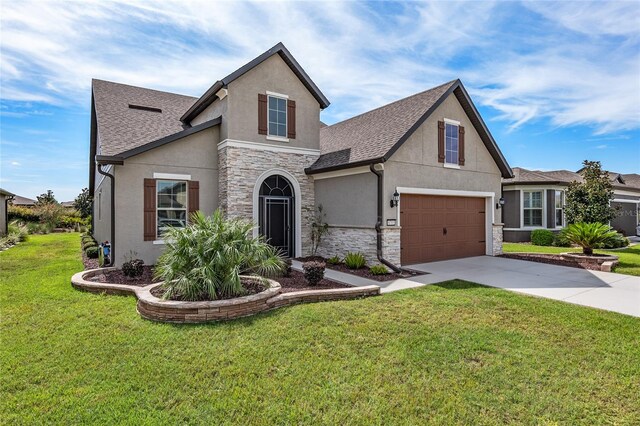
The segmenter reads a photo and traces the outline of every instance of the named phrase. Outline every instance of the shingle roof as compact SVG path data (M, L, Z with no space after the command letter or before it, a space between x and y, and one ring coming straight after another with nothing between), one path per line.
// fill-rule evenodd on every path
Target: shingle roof
M93 80L92 85L96 117L101 150L100 155L116 155L128 150L141 146L153 141L184 130L180 117L198 98L100 80ZM129 105L156 108L162 110L159 112L129 108Z
M316 162L307 169L307 173L315 173L387 160L449 95L453 93L461 104L504 176L511 176L511 170L460 81L454 80L389 104L341 122L320 129L320 147L321 155Z
M320 131L320 141L321 157L308 169L313 171L347 164L356 163L383 157L442 96L456 81L452 81L397 101L330 126L322 127Z
M35 200L24 197L18 195L14 195L13 200L10 202L14 205L19 206L31 206L35 205L36 201Z
M514 177L509 179L503 179L503 185L516 184L568 184L573 181L582 182L583 178L580 173L564 170L547 171L529 170L518 167L513 167ZM608 172L610 180L615 188L621 189L640 190L640 175L636 174L621 174L613 172ZM621 175L625 183L619 183L616 178Z

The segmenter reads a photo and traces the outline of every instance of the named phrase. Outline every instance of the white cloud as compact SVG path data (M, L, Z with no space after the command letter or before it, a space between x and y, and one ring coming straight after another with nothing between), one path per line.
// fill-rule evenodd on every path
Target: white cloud
M591 125L600 133L639 127L640 119L640 50L638 46L638 8L632 3L526 3L526 7L543 17L558 33L549 32L547 27L510 34L512 23L527 10L511 3L481 2L440 2L393 4L342 2L234 2L216 3L200 1L129 2L121 0L108 2L90 1L79 7L75 2L3 2L2 7L2 99L87 105L91 78L99 78L199 96L215 81L282 40L334 104L323 116L330 123L461 76L477 102L499 110L499 119L508 121L512 130L535 119L548 118L557 126ZM3 115L16 113L2 110Z
M21 166L21 163L17 161L11 161L11 166L17 167Z

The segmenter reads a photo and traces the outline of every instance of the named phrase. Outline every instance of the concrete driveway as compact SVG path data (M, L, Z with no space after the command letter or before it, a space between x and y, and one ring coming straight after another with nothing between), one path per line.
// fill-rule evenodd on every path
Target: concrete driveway
M533 295L640 317L640 277L545 264L497 257L483 256L469 258L420 264L407 267L432 274L421 278L422 283L411 283L412 279L402 279L386 284L394 287L417 286L456 278L526 294Z

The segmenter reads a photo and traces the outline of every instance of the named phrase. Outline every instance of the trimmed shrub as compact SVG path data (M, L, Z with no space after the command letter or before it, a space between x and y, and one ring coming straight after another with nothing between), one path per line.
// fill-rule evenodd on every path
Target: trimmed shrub
M341 261L340 257L336 256L334 256L326 260L326 264L327 263L331 265L337 265L341 263Z
M326 265L324 264L326 263L315 261L304 262L303 266L304 276L309 285L314 286L318 284L324 277L325 269Z
M96 246L91 246L93 247L88 247L85 251L86 256L91 259L93 259L98 258L99 252L99 248Z
M375 265L374 265L369 268L370 273L374 275L385 275L389 273L389 272L386 266L379 264Z
M122 267L122 271L124 275L130 278L135 278L141 276L143 273L144 260L140 259L132 259L123 263Z
M538 246L552 246L554 239L554 234L550 230L544 229L536 229L531 232L531 244Z
M93 247L97 247L99 245L94 241L86 241L88 242L83 242L82 245L83 250L85 250L85 251L89 248Z
M345 265L350 269L358 269L363 268L366 264L366 260L363 254L361 253L350 252L345 256L344 261Z
M599 248L606 249L611 249L627 247L630 244L629 239L620 233L617 234L607 241L601 244Z
M9 205L8 210L8 220L18 220L26 222L37 222L40 220L39 216L33 208L29 208L25 207Z
M571 247L571 242L565 238L564 233L560 232L556 234L555 233L554 238L553 245L557 247Z

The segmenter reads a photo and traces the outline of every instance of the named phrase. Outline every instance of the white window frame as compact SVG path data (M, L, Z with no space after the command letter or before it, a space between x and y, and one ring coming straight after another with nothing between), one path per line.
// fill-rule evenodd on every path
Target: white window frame
M288 132L288 96L286 95L267 91L267 140L271 140L285 142L290 142L287 136ZM270 133L270 124L269 113L270 109L269 104L269 98L275 98L285 100L285 111L284 109L285 117L285 136L275 135ZM278 123L275 124L278 125Z
M557 189L554 190L554 225L555 229L561 229L565 227L565 191ZM558 209L562 211L561 216L562 222L559 227L556 222L557 214ZM556 207L556 198L559 192L560 193L561 199L561 208Z
M546 188L528 188L520 190L520 228L529 230L538 229L546 229L547 218L546 217ZM524 192L541 192L541 198L542 220L541 225L529 226L525 226L524 221ZM536 210L539 208L527 208L530 210Z
M155 224L156 240L154 240L154 244L160 244L164 243L163 236L159 235L158 224L158 218L159 220L158 211L160 210L185 211L186 224L188 224L189 210L189 187L188 180L180 179L156 179L155 196L156 203L155 216ZM186 189L185 208L171 208L159 207L158 198L158 187L160 182L184 182Z
M460 122L455 120L444 118L445 127L444 132L444 154L445 158L443 163L445 168L453 168L460 169L459 162L460 157L459 148L460 147L459 142L460 142L459 135ZM458 149L455 151L456 155L456 162L447 162L447 144L446 127L447 125L456 126L457 131L456 133L456 137L458 144ZM452 149L448 151L454 152Z

